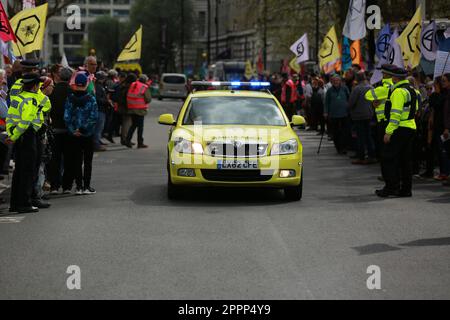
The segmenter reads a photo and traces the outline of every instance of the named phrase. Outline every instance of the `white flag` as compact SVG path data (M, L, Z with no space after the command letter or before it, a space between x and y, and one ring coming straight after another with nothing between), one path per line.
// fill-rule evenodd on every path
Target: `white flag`
M436 60L436 56L438 49L437 32L437 28L436 23L434 20L433 22L429 24L425 29L424 27L422 32L421 39L421 51L424 58L429 61L434 61Z
M365 38L367 33L365 15L366 17L366 0L351 0L347 17L343 32L343 35L350 39L354 41L359 40Z
M23 10L33 8L35 7L35 0L23 0Z
M381 69L384 64L391 64L404 69L404 64L402 52L400 45L396 41L399 36L398 28L396 28L393 34L389 43L389 48L385 52L381 58L374 72L370 82L372 85L382 81L383 75Z
M63 56L61 61L61 65L65 68L70 68L67 58L65 53L63 53Z
M309 45L308 38L307 34L305 34L291 46L290 50L296 55L298 64L309 60Z

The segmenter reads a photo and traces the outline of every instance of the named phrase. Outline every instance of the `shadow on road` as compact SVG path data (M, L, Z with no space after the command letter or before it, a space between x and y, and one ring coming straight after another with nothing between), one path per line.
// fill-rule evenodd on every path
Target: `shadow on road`
M195 188L187 189L179 200L168 200L167 195L167 191L166 186L154 185L138 189L132 194L130 198L135 204L143 206L156 206L211 207L228 207L280 205L287 204L283 192L280 190L269 189L225 188Z
M376 254L394 251L404 250L405 248L400 247L427 247L446 246L450 246L450 238L436 238L434 239L422 239L413 241L406 243L400 244L397 246L392 246L388 244L383 244L379 243L358 247L353 247L354 250L357 251L360 256Z

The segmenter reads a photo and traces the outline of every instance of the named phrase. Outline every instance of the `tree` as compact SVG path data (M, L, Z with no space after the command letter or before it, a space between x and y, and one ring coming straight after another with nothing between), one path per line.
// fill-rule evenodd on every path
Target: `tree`
M55 0L51 2L53 3L49 3L49 7L48 12L47 19L53 16L63 9L69 5L73 3L73 0ZM14 1L8 1L8 13L9 17L13 17L16 14L22 10L22 1L16 0L12 0ZM35 2L37 7L38 6L49 2L47 1L49 0L36 0Z
M185 37L184 42L188 42L193 29L192 4L190 0L184 0L184 20L181 16L182 11L178 1L142 0L137 0L132 9L130 15L130 29L131 31L121 47L123 47L135 31L143 24L143 28L142 65L144 70L154 72L175 71L175 62L177 51L181 42L181 28L184 28L184 33Z
M122 49L120 45L123 41L124 35L128 33L128 27L125 23L121 23L118 19L108 16L103 16L96 19L89 27L89 40L91 47L95 48L98 57L108 66L112 66L116 60Z

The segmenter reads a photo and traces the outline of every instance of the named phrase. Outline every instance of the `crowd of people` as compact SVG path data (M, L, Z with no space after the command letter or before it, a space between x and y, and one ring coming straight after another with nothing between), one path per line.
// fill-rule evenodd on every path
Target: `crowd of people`
M50 207L49 196L61 194L92 195L97 193L92 184L92 174L94 153L107 151L107 145L116 143L114 139L119 136L121 145L131 148L135 146L140 149L149 148L144 143L144 118L147 113L151 97L150 89L151 81L146 75L105 69L97 63L96 57L90 56L86 58L84 66L74 69L56 64L47 69L39 68L39 61L27 60L17 61L0 71L0 128L1 132L0 149L0 168L2 181L14 168L11 187L10 212L16 213L32 213ZM137 129L137 146L132 141Z
M409 174L417 179L433 179L450 187L450 142L449 138L450 120L450 73L434 79L418 72L404 70L388 65L383 66L383 81L375 86L370 85L371 73L363 71L358 64L343 74L319 75L313 74L301 75L275 74L270 78L272 91L282 104L288 116L299 114L305 116L308 125L306 131L317 131L317 135L327 135L329 140L334 142L337 152L344 156L350 156L353 165L369 165L381 163L382 175L378 180L386 182L386 187L376 193L382 197L398 195L403 196L411 196L411 190ZM394 109L394 104L405 109ZM411 115L407 114L406 110L410 111ZM404 102L402 94L406 97Z

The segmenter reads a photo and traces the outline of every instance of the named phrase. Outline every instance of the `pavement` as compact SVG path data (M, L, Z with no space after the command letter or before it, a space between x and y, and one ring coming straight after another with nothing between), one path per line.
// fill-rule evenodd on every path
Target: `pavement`
M5 205L0 212L0 299L227 299L290 299L450 299L450 190L433 181L415 181L414 198L381 200L374 196L374 190L380 187L378 166L352 166L348 157L338 156L330 142L325 142L321 155L316 155L320 137L312 133L300 132L305 150L305 175L304 198L302 202L285 203L282 192L269 190L192 190L180 201L168 201L166 194L166 148L168 128L157 124L157 116L166 112L177 114L181 106L180 100L154 101L146 122L146 143L151 147L147 150L128 150L119 145L110 146L110 151L95 155L93 183L99 194L90 197L60 196L52 198L52 208L33 215L10 215ZM68 290L68 266L78 266L81 271L81 290ZM371 266L380 271L380 289L369 290L367 284Z

